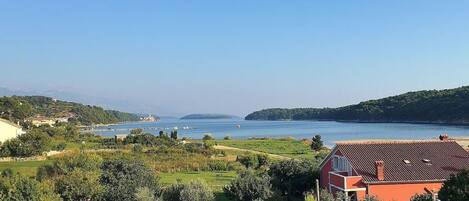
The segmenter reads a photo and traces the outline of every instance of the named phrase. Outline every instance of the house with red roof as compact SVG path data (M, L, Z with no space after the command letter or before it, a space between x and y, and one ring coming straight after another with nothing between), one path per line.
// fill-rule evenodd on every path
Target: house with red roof
M328 189L331 193L342 192L347 194L351 200L362 200L367 196L373 196L382 201L409 201L413 195L425 193L432 194L435 198L444 181L450 178L450 174L455 174L464 169L469 169L469 153L454 141L448 140L447 136L440 136L440 140L412 141L378 141L356 142L338 142L332 151L320 165L320 184L322 188Z

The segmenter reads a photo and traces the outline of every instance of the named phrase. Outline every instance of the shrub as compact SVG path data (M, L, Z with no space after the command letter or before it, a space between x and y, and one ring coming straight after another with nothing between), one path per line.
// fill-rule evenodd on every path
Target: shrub
M320 192L319 200L322 201L335 201L335 199L333 195L327 190L325 189L321 189Z
M205 141L210 140L214 140L214 136L213 138L212 134L205 134L203 138L201 138Z
M214 195L212 191L206 183L198 180L196 181L192 181L184 186L184 187L180 193L180 197L181 201L210 201L214 200Z
M164 190L163 197L163 201L210 201L214 200L214 195L213 193L206 183L198 180L194 181L187 183L180 183L174 184L168 187Z
M238 201L247 201L258 200L260 201L269 199L273 194L271 190L270 181L270 176L266 175L257 176L253 170L248 170L243 172L234 180L228 185L224 186L224 192L231 198Z
M158 179L152 169L146 166L140 161L133 161L121 159L115 159L113 160L105 161L101 167L102 173L100 177L100 183L105 186L104 200L113 200L120 201L131 200L135 200L135 195L138 188L145 187L149 188L153 192L158 192L160 188L158 181Z
M36 179L40 181L47 179L53 178L62 175L66 175L78 169L84 171L98 171L103 161L101 157L95 154L85 153L79 154L74 154L70 156L64 157L54 161L53 164L47 164L39 167L36 175Z
M141 128L134 128L136 129L131 129L130 132L130 134L135 134L133 135L138 134L139 134L143 133L143 129Z
M302 197L304 193L314 188L315 180L319 178L319 172L318 168L316 164L309 161L289 160L285 160L271 165L269 170L269 174L272 178L271 182L274 189L278 190L281 194L291 198L295 197L298 198Z
M259 166L259 162L256 156L251 154L243 156L237 156L237 161L239 162L247 168L255 168Z
M433 198L431 194L425 193L423 194L417 194L413 196L412 195L411 201L433 201Z
M132 151L136 153L142 153L143 151L143 146L139 144L134 144L132 148Z
M0 200L31 201L41 201L45 200L52 201L57 201L61 199L58 196L52 192L52 190L41 185L38 181L19 175L13 175L10 177L4 177L0 178Z
M102 195L104 191L104 187L100 185L98 180L99 176L97 172L84 172L80 170L76 170L65 176L58 179L55 186L57 192L61 197L64 201L87 200L100 200Z
M217 160L212 160L207 163L209 164L207 164L210 171L225 171L229 168L227 168L227 163L225 161Z
M231 140L232 139L230 135L226 135L224 138L224 140Z
M61 151L65 150L66 146L66 143L60 143L56 145L53 147L53 150Z
M304 201L316 201L316 199L313 195L312 193L307 193L304 198Z
M258 156L257 154L258 166L258 167L267 166L271 163L270 162L268 156L264 154L259 154Z
M443 201L447 201L447 200L451 201L462 200L469 200L469 170L462 170L462 171L455 175L451 175L449 179L443 183L443 185L438 194L438 198Z
M4 156L23 157L27 157L31 156L40 155L49 149L50 141L50 137L44 132L38 129L34 129L29 131L29 132L18 137L4 142L1 147L1 154Z
M157 201L160 199L157 199L152 191L147 187L142 187L138 188L136 193L135 194L136 201Z

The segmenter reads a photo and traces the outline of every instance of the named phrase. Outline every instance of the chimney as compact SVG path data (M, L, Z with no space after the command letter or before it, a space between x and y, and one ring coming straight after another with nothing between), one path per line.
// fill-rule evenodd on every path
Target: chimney
M448 141L448 134L443 134L439 136L440 141Z
M383 181L384 179L384 161L375 161L375 167L376 173L375 173L377 178L379 181Z

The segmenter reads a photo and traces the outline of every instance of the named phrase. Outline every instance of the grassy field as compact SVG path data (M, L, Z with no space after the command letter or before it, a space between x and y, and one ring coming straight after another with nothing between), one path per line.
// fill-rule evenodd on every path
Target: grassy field
M232 180L237 176L236 172L232 171L219 171L217 172L189 172L167 173L160 173L161 182L163 185L167 185L175 183L179 181L184 182L188 182L192 180L196 180L199 179L204 181L211 187L214 192L216 196L216 201L223 201L228 200L224 194L222 189L224 185L228 184Z
M279 155L294 158L302 158L309 159L313 157L313 153L310 148L310 145L302 141L297 140L281 139L255 139L251 140L217 140L217 144L220 145L238 148L258 151L261 152Z
M199 179L204 181L215 191L222 191L222 187L227 184L237 176L236 171L214 171L212 172L188 172L166 173L160 173L161 183L165 185L176 183L177 181L186 182Z
M51 163L52 161L47 160L45 161L27 161L19 162L13 161L15 162L0 162L0 171L2 171L8 168L12 169L15 172L28 176L35 176L38 168L40 166L47 163Z

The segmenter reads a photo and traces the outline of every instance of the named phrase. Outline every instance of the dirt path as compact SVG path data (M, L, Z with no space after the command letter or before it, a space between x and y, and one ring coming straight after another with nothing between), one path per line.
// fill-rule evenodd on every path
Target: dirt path
M274 154L266 153L258 151L251 150L238 148L226 146L220 145L215 145L214 147L215 149L224 150L233 150L238 151L249 152L255 154L264 154L269 156L270 157L283 160L288 160L292 158L284 156Z

